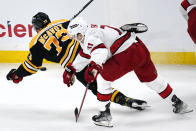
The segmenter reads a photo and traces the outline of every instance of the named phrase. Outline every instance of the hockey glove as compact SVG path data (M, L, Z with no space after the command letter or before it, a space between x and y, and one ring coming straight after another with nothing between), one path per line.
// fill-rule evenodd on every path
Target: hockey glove
M7 74L6 78L8 79L6 80L11 80L15 83L18 83L23 80L23 77L18 77L16 74L16 69L11 69L11 71Z
M73 78L75 78L76 70L72 65L73 64L68 64L68 65L65 69L64 73L63 74L63 80L66 85L67 83L68 88L69 87L72 85L73 85L75 79Z
M126 24L120 27L121 30L126 31L138 33L142 33L147 31L148 29L148 28L145 24L141 23L135 23L131 24Z
M89 84L95 81L99 72L102 70L102 67L94 62L95 61L91 61L85 72L85 79Z

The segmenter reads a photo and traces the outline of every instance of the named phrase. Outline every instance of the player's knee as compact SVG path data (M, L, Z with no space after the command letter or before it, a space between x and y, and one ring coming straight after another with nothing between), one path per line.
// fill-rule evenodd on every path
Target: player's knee
M168 83L163 80L163 79L158 76L156 79L150 82L145 82L146 85L150 88L158 93L159 93L165 90L167 86Z
M97 83L98 85L98 92L102 94L111 94L113 90L113 88L111 86L111 82L109 81L104 80L101 76L102 75L98 75L97 80L97 81L101 81Z
M188 32L190 36L196 45L196 29L194 28L190 28L192 27L188 28Z
M188 25L188 32L190 36L195 43L196 45L196 19L195 21L196 14L196 10L194 9L193 9L189 12L188 16L189 14Z

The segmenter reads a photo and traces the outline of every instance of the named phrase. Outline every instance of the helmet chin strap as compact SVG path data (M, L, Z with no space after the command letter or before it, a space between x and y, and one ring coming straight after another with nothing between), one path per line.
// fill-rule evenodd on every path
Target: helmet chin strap
M82 39L81 39L80 43L84 43L85 36L84 34Z

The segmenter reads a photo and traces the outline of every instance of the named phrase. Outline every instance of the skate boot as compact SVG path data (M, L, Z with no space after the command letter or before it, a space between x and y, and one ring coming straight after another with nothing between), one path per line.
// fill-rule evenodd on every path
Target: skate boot
M146 25L142 23L133 23L131 24L126 24L120 27L121 30L130 32L141 33L146 32L148 29L147 25Z
M126 105L131 108L133 108L137 110L143 110L149 107L151 107L147 105L147 102L142 100L130 98L128 97L126 97L125 105Z
M181 100L175 95L174 94L171 100L174 104L171 106L174 106L173 111L175 113L183 114L188 113L193 111L193 109L192 109L185 103Z
M143 110L151 106L148 106L146 101L142 100L134 99L126 96L119 91L117 89L113 94L111 99L111 103L112 102L119 104L123 106L125 106L138 110Z
M98 115L94 115L92 118L93 121L95 125L109 127L113 127L113 125L111 123L112 117L110 111L110 104L109 102L106 106L106 110L104 111L100 111Z

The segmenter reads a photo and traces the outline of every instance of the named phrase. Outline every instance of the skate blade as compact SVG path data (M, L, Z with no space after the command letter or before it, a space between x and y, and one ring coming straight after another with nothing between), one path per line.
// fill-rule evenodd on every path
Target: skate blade
M147 104L137 105L139 104L133 103L132 106L135 107L142 107L140 108L144 109L152 107Z
M184 114L188 113L193 112L193 109L186 104L187 103L183 103L183 109L178 113L180 114Z
M188 113L193 112L193 109L189 108L184 110L180 112L178 113L180 114L184 114Z
M114 125L110 122L105 121L99 122L97 122L93 121L95 125L100 126L108 127L112 128L113 126Z

